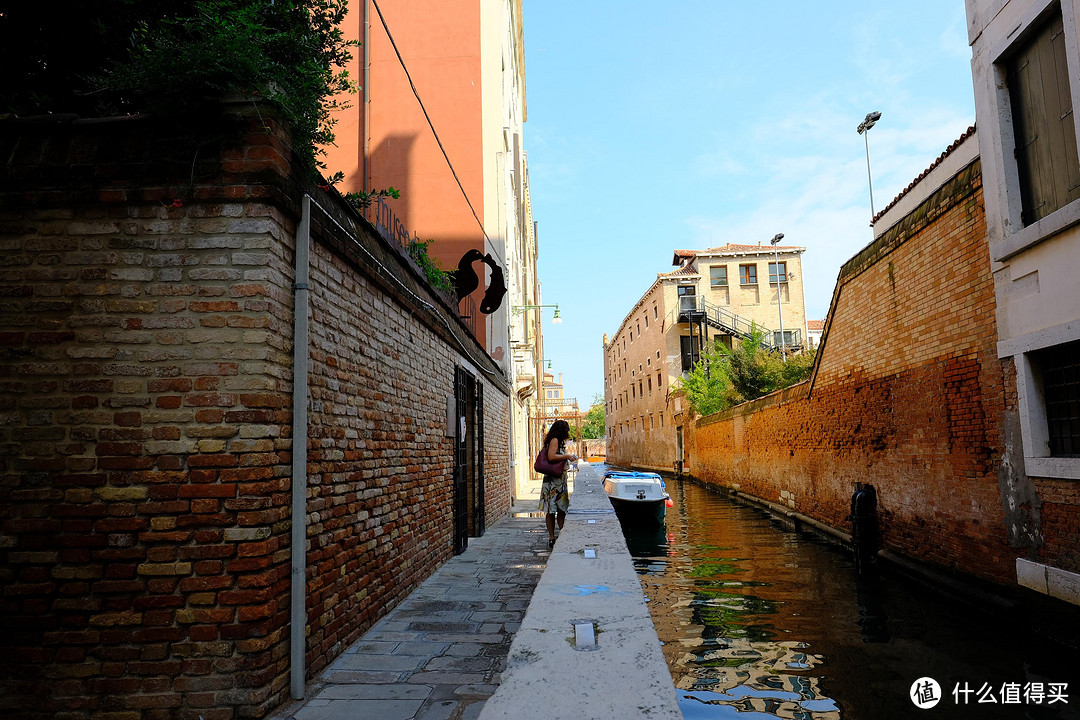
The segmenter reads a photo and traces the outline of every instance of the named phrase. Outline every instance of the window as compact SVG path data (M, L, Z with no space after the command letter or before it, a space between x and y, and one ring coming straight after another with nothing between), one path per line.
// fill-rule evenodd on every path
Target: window
M791 331L785 330L783 334L783 343L786 347L790 348L796 345L795 336L795 331ZM780 331L773 331L773 343L774 347L779 347L781 344Z
M728 285L727 270L727 266L710 266L710 287L725 287Z
M658 319L658 313L657 306L654 305L653 312L654 310L654 319Z
M629 340L632 344L633 340L633 331L632 329L629 333Z
M771 262L769 264L769 282L772 284L776 284L780 282L787 282L787 278L786 261L782 261L777 263Z
M648 328L649 326L649 322L647 314L644 316L645 327Z
M649 394L651 394L653 389L652 378L650 378L652 377L648 378L648 390Z
M662 378L660 373L658 373L657 376L657 389L659 390L662 386Z
M757 285L757 269L755 264L739 265L740 279L740 285Z
M1065 46L1066 41L1060 9L1021 42L1005 64L1015 136L1015 150L1021 197L1021 219L1025 227L1080 197L1080 175Z
M1050 457L1080 457L1080 340L1039 351L1036 356L1042 375Z
M677 286L677 292L679 303L679 310L680 314L697 310L696 289L694 286Z

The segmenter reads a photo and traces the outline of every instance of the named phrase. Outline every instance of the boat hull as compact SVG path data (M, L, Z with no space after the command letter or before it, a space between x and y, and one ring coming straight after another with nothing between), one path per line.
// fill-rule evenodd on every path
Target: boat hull
M666 517L666 498L654 500L635 500L623 499L609 496L613 508L621 521L633 524L645 524L664 525Z

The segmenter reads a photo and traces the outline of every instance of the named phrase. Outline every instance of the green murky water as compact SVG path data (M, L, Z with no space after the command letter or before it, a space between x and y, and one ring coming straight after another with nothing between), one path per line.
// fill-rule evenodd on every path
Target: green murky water
M1029 718L1080 719L1080 674L1075 653L1002 624L1002 620L944 596L885 567L871 577L857 577L848 550L810 536L787 531L763 511L739 505L692 483L667 483L675 506L669 509L665 529L645 531L624 529L687 720L726 718L791 718L798 720L913 718ZM931 699L924 685L913 687L924 676L938 682L937 706L921 710L913 701Z

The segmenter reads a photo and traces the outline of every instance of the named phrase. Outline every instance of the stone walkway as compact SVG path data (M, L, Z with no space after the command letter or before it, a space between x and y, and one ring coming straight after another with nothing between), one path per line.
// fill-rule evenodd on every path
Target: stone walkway
M498 686L509 648L549 556L543 516L510 516L489 527L482 538L470 538L467 551L449 561L335 661L316 681L308 685L306 699L279 707L270 720L474 720ZM516 511L525 515L535 510L536 500L522 500Z

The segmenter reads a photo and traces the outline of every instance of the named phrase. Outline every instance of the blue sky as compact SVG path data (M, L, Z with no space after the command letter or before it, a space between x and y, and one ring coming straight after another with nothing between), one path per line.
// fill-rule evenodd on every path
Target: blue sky
M802 246L808 318L824 319L840 266L871 240L865 142L855 129L869 111L881 111L882 119L869 135L875 210L881 210L975 120L963 0L914 0L879 2L780 0L766 4L728 0L656 2L580 0L524 0L527 118L525 129L534 215L538 222L543 303L559 303L564 323L551 325L551 310L544 311L545 356L583 407L603 388L602 337L611 334L660 273L669 271L673 248L700 249L729 243L757 244L783 231L786 244Z

